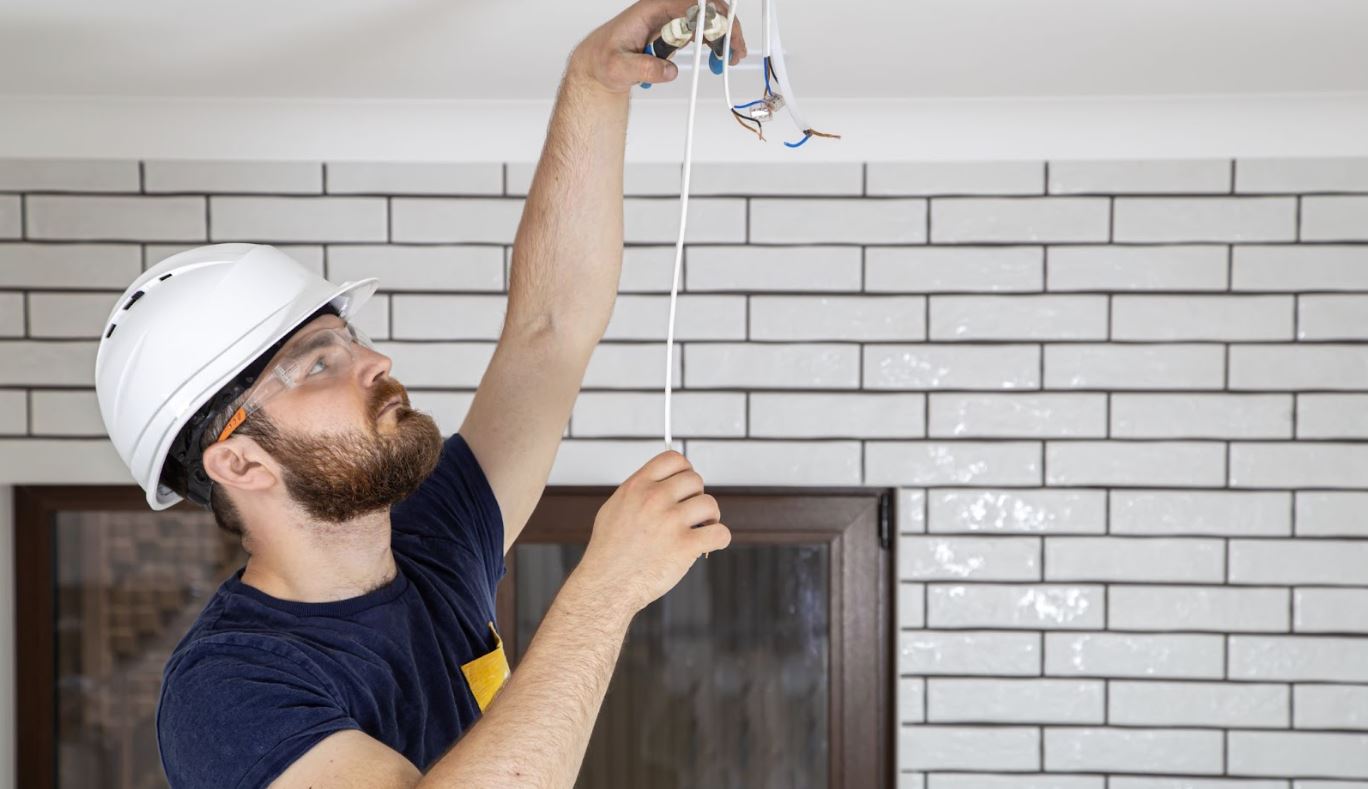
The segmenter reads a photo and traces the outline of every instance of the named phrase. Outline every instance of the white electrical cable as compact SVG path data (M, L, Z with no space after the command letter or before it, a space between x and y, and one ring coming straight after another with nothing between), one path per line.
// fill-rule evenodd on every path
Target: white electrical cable
M667 449L672 448L671 403L673 384L673 354L674 332L678 292L687 222L687 214L692 157L694 125L698 94L699 78L702 67L702 53L705 45L703 35L706 24L707 0L699 0L694 39L695 50L682 176L681 197L681 213L670 297L669 318L666 342L666 381L664 391L664 441Z
M801 117L796 96L789 82L789 75L783 56L783 49L777 13L777 5L774 0L765 0L767 8L766 22L772 30L769 34L772 38L772 53L768 53L773 72L778 82L779 92L784 97L784 107L801 133L813 128Z
M734 106L730 91L729 80L729 70L731 54L731 42L732 32L740 0L733 0L729 10L723 48L724 53L723 57L722 74L725 100L729 114L734 112Z

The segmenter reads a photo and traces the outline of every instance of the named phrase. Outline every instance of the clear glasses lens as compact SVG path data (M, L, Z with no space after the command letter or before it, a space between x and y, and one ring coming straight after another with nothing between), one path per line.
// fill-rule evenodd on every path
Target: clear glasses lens
M322 383L349 373L357 359L357 345L374 350L374 344L366 334L351 324L342 329L326 329L312 333L287 357L279 361L258 383L256 390L243 407L249 414L259 409L272 398L291 388Z

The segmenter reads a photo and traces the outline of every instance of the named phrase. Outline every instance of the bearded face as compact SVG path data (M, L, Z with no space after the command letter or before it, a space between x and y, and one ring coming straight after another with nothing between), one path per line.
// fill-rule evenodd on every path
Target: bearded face
M332 432L312 432L284 429L269 418L265 411L255 414L250 436L280 464L286 491L312 519L336 524L389 507L411 494L436 467L442 446L441 432L431 416L411 408L405 389L395 378L378 379L369 392L364 427ZM401 401L385 408L397 398Z

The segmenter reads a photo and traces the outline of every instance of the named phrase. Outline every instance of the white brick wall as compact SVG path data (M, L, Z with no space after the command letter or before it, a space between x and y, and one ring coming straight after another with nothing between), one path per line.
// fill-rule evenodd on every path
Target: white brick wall
M1368 160L1216 160L1187 161L873 163L697 166L675 358L675 442L716 487L756 485L891 488L897 491L895 686L899 788L957 789L1364 789L1368 778L1368 334ZM104 435L90 380L101 322L128 281L165 255L210 240L275 241L336 282L378 275L382 291L358 320L394 359L394 372L448 432L457 429L493 350L506 304L507 266L533 166L523 163L93 161L0 161L0 483L130 483ZM625 169L627 237L619 301L604 342L595 352L552 475L553 484L613 485L658 451L662 425L663 339L677 217L678 164L632 164Z

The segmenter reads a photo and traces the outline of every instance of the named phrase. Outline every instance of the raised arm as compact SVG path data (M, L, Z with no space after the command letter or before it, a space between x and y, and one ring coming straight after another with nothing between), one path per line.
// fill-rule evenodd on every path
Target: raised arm
M507 313L501 337L461 430L491 484L503 514L506 552L513 545L541 496L591 354L611 316L621 269L623 234L623 161L630 89L639 82L663 83L675 79L675 65L641 53L645 43L666 22L685 13L692 0L641 0L590 34L571 54L515 239ZM734 42L735 61L744 55L744 42L738 34Z

